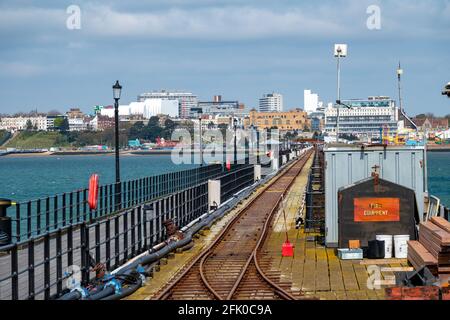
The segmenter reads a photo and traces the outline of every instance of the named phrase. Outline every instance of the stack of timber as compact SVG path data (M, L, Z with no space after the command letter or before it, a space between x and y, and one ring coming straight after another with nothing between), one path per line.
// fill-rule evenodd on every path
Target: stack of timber
M413 266L417 271L424 267L428 267L430 271L433 275L437 275L438 272L437 267L437 259L433 257L429 251L418 241L408 241L408 260Z
M440 217L433 217L431 220L420 224L419 231L419 241L410 241L408 244L408 260L417 270L426 265L434 275L445 273L450 273L450 222Z

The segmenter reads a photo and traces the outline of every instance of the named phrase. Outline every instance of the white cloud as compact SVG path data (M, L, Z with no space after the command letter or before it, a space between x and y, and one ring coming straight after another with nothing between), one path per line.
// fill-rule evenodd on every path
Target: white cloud
M19 62L11 62L9 63L0 63L0 76L15 77L30 77L39 75L44 72L44 68L38 65L30 64Z
M299 9L274 11L262 8L245 7L208 8L191 10L173 9L152 13L127 13L114 11L108 7L92 7L92 10L87 11L87 17L85 21L87 32L104 36L139 36L153 38L241 39L246 39L298 35L322 35L341 34L349 31L330 19L324 19L310 16Z
M9 32L26 32L37 40L42 37L42 33L70 37L72 31L83 37L135 37L143 39L180 39L239 40L284 37L309 37L315 39L358 39L367 37L366 18L366 9L369 4L379 4L382 10L382 27L381 34L385 37L441 37L436 30L449 25L450 6L448 2L423 0L397 2L373 0L357 1L341 0L339 1L299 4L292 3L269 7L252 2L245 6L238 6L235 2L226 6L215 6L214 2L203 1L204 6L169 6L157 9L151 6L145 9L130 11L118 8L127 8L123 2L119 7L103 5L96 2L80 2L82 30L70 31L66 29L67 14L64 7L58 8L3 8L0 12L0 33L7 36Z

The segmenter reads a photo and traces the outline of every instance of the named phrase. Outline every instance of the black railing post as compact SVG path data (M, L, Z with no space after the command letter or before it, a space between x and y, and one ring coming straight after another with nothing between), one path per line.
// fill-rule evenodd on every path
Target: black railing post
M38 199L36 202L36 233L38 236L41 232L41 199Z
M143 207L142 209L142 213L143 231L143 235L144 241L143 246L143 250L147 250L148 248L147 243L148 245L147 238L147 212L146 207Z
M124 236L123 240L124 250L124 263L128 258L128 212L129 212L128 210L124 212L123 217L123 232Z
M103 201L104 199L104 190L103 186L100 186L99 189L98 210L97 210L98 212L97 217L102 217L103 215L103 211L104 205Z
M34 241L35 240L31 239L28 242L28 299L30 300L34 300L35 296L35 279L34 258Z
M83 217L82 221L89 221L87 216L88 212L87 206L88 204L88 198L87 191L85 188L83 191Z
M73 193L72 191L69 195L69 220L71 225L73 222L73 205L74 207L73 200Z
M110 239L111 241L110 232L110 218L108 218L105 223L105 231L106 235L105 236L105 250L106 266L107 270L110 270L111 262L110 254L111 246Z
M119 235L119 216L116 216L114 219L114 231L115 249L115 267L119 266L120 262L119 255L120 251L119 240L120 233Z
M121 199L122 197L121 186L121 182L117 182L116 180L115 187L115 192L114 190L115 196L115 211L119 211L122 207L122 203Z
M76 193L76 222L78 223L80 220L80 191L79 189Z
M50 231L50 199L48 196L46 199L46 216L45 220L46 222L45 231L48 232Z
M100 242L100 223L97 222L95 225L94 229L95 233L95 258L97 263L101 261Z
M11 253L11 289L12 297L11 295L12 300L18 300L19 298L19 291L18 270L18 248L16 243L12 246Z
M134 208L130 210L131 226L131 256L134 257L135 253L135 247L136 243L135 238L135 227L136 229L135 220L135 208Z
M127 206L125 207L129 208L131 206L132 202L132 190L131 185L132 181L128 181L127 184L127 193L128 197Z
M80 250L81 260L81 264L80 268L82 273L82 283L85 284L88 282L89 262L86 253L88 246L88 244L86 240L86 233L87 235L86 228L86 222L83 222L80 227L80 235L81 243Z
M48 300L50 296L50 236L48 232L47 232L44 237L44 297L47 301Z
M57 294L59 295L62 291L62 276L63 278L62 269L62 232L60 228L59 227L57 231L56 242L56 266Z
M63 226L66 226L67 219L66 214L66 208L67 204L66 193L63 193L62 196L62 220Z
M109 201L108 212L110 215L113 211L114 213L113 198L114 200L113 189L113 185L110 184L109 187Z
M20 203L17 203L16 206L16 238L17 242L20 242L21 240L21 224L22 220L21 217L21 212L20 207L21 207Z
M27 237L30 238L31 238L32 234L32 224L31 207L31 201L28 201L27 204Z
M56 229L57 227L58 229L58 195L54 196L54 202L53 200L54 210L53 215L54 223L53 227Z
M138 242L138 253L142 252L142 245L143 247L142 238L142 205L141 205L137 207L137 218Z

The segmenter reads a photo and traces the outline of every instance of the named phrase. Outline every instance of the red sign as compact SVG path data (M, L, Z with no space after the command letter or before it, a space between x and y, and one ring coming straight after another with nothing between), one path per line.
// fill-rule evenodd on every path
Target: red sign
M354 222L391 222L400 221L400 202L399 198L354 198Z

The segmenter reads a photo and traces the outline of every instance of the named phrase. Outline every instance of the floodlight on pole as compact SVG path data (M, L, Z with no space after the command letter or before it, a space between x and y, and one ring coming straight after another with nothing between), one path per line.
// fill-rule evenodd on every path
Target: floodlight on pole
M340 58L342 57L346 57L347 55L347 48L348 50L347 44L335 44L334 47L334 55L337 59L337 101L340 101ZM336 142L339 142L339 108L341 108L337 104L336 130Z
M398 85L399 107L402 112L403 110L403 106L401 94L401 77L403 74L403 69L401 68L400 61L397 69Z

